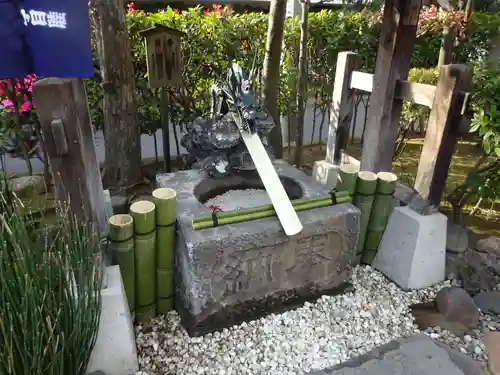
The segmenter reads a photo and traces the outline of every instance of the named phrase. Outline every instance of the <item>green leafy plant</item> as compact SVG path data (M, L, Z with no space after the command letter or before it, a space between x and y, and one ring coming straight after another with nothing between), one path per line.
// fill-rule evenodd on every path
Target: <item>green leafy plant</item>
M132 43L140 121L144 133L152 133L161 127L158 93L148 89L144 43L139 32L157 23L177 29L185 33L182 42L183 57L182 86L176 89L171 89L169 111L173 116L176 127L181 128L191 120L208 112L209 108L209 96L207 92L217 76L225 72L228 55L232 56L247 70L250 66L257 50L259 57L258 65L262 65L265 49L267 26L267 15L260 13L237 14L229 8L215 5L209 9L198 7L180 11L170 8L150 13L138 10L132 6L127 14L127 22ZM331 102L337 56L340 51L357 51L362 59L362 70L369 72L374 72L381 23L380 10L366 9L360 12L341 10L325 10L309 14L308 63L308 97L316 99L319 108L326 113ZM414 65L423 69L436 67L444 25L455 25L462 29L463 19L461 12L446 14L427 9L422 14L412 60ZM298 46L300 31L298 18L288 18L285 23L284 44L279 93L279 102L282 113L287 114L294 107L292 96L296 85ZM462 38L456 52L458 61L478 61L491 46L493 39L499 34L500 16L483 13L475 13L466 38ZM100 83L90 80L87 86L94 124L100 126L103 120L100 105L102 90Z
M66 212L62 211L56 225L52 227L39 227L28 219L19 209L22 204L8 190L8 184L4 180L0 200L0 374L12 375L37 374L43 375L84 374L96 337L100 313L101 266L99 260L99 240L91 230Z
M457 186L448 197L448 201L452 204L455 221L460 221L462 208L475 198L477 207L484 201L492 203L500 199L500 71L500 64L481 63L475 67L472 97L472 109L474 114L471 124L470 132L476 134L480 138L484 153L476 162L475 166L469 172L463 184Z

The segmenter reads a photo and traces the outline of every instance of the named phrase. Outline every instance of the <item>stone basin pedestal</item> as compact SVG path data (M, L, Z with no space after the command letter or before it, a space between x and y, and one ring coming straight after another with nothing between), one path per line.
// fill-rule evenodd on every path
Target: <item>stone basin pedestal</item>
M211 212L203 203L212 198L233 189L262 188L262 184L257 174L248 172L218 180L206 178L205 174L197 170L189 170L156 176L158 187L168 187L177 190L177 236L175 254L175 308L181 315L183 324L190 335L200 335L262 316L318 297L323 294L335 294L341 291L351 276L356 256L356 246L358 238L360 211L351 204L342 204L297 213L304 228L301 233L293 237L286 236L277 218L273 217L201 230L192 230L192 219ZM306 174L282 161L275 161L275 167L290 197L295 198L325 195L329 192Z

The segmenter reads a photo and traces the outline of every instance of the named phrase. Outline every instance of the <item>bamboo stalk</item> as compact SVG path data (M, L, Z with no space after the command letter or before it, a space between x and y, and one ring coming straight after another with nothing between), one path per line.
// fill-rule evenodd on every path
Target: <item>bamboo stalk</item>
M228 224L235 222L248 221L243 217L248 217L253 220L263 217L275 216L269 213L275 213L273 205L264 205L257 208L253 208L237 210L226 212L216 212L211 215L205 216L203 221L196 221L193 228L201 227L211 227L214 222L214 215L219 224L223 223ZM306 210L308 206L313 205L312 208L327 206L333 204L332 196L322 196L321 199L315 199L310 202L303 201L301 205L294 205L295 211L296 209L302 207L300 210ZM343 197L335 198L335 202L340 203L345 203L353 201L351 197Z
M254 207L243 209L221 212L217 212L217 219L239 216L243 214L247 214L266 211L275 209L272 204L267 204ZM332 200L332 195L328 195L324 196L320 196L307 198L296 199L291 201L294 208L301 205L319 201L328 200ZM203 222L208 221L212 221L213 217L212 214L208 214L199 217L193 220L193 225ZM334 195L335 199L338 200L349 196L348 192L342 191L334 192L330 193Z
M338 176L338 181L336 186L336 190L341 191L347 191L350 195L354 195L356 188L358 173L358 168L352 164L342 164L340 168Z
M362 171L358 173L358 177L356 185L356 193L353 199L353 204L361 211L359 235L357 249L357 260L361 260L371 211L374 199L374 195L377 185L377 176L375 173L367 171Z
M249 210L240 210L239 214L237 215L222 217L217 216L218 226L243 222L269 217L276 216L276 213L272 207L270 209L261 211ZM297 212L303 211L316 208L331 206L333 203L331 196L327 196L320 200L316 200L309 203L305 203L294 207ZM198 230L209 228L217 226L214 222L211 216L209 220L193 222L193 229ZM337 203L350 203L353 199L349 196L337 198Z
M135 308L135 262L134 239L134 225L132 216L124 214L110 216L109 223L109 237L113 255L119 266L130 311L133 315Z
M241 215L242 213L247 214L258 212L267 211L273 209L273 204L265 204L267 205L262 205L254 207L243 209L228 211L221 212L217 213L218 218L227 218ZM307 198L303 198L291 201L293 206L295 207L304 203L310 202L308 200L309 198L311 202L314 201L321 201L329 197L325 196L318 196L320 197ZM209 220L212 220L212 214L208 214L199 217L193 220L193 224Z
M165 287L158 290L158 295L159 295L163 298L167 298L172 297L174 292L174 288L173 283L170 281L173 280L173 269L171 270L157 270L157 276L158 284L164 285Z
M377 175L378 179L376 191L369 222L364 246L362 262L367 264L371 264L376 255L390 215L393 209L393 195L396 186L397 176L388 172L379 172Z
M156 243L157 261L157 312L161 314L165 314L173 308L172 304L173 300L174 288L173 267L174 259L176 208L176 191L169 188L160 188L153 191L152 195L156 206L156 232L157 239Z
M148 321L155 316L156 304L156 259L155 206L151 201L139 201L134 203L130 207L130 211L134 220L135 242L136 285L136 319L141 322Z

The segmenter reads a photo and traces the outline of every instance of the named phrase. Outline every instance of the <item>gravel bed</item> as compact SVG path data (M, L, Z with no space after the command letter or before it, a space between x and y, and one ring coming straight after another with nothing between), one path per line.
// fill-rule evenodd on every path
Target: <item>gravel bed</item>
M480 320L479 327L466 333L463 337L446 330L439 327L434 327L426 329L423 333L436 340L447 344L451 347L461 352L470 356L476 360L484 363L487 359L487 354L485 350L485 346L483 340L485 330L494 331L500 331L500 317L495 315L491 315L480 313Z
M265 189L237 189L231 190L223 194L217 196L209 200L205 204L205 206L215 206L224 211L228 211L253 207L272 203L271 202Z
M314 303L305 303L302 307L278 315L272 314L266 317L197 338L190 338L180 324L179 316L174 312L156 319L149 324L136 327L136 337L142 375L169 374L185 375L198 374L230 375L257 374L300 374L329 367L371 350L397 338L410 336L419 331L409 311L410 304L428 301L435 297L435 293L449 283L445 282L424 290L404 292L378 272L367 266L357 266L352 279L355 292L336 296L323 296Z

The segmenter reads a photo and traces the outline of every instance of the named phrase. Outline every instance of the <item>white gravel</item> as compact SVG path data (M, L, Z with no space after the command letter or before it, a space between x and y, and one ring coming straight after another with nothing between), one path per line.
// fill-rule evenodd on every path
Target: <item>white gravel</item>
M267 190L257 189L235 189L215 197L206 202L204 206L215 206L224 211L228 211L253 207L272 203L271 202L266 191Z
M140 365L144 375L165 374L190 375L195 374L233 375L248 374L288 374L301 374L314 370L330 367L395 339L419 332L409 311L410 304L429 301L447 282L422 290L405 293L378 272L366 266L357 266L352 279L355 292L332 297L325 295L314 303L305 303L303 307L278 315L272 314L266 317L197 338L190 338L180 324L179 316L173 311L165 318L157 318L151 324L137 327L136 334Z

